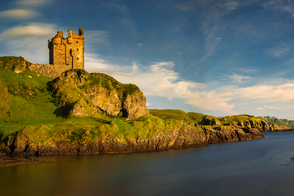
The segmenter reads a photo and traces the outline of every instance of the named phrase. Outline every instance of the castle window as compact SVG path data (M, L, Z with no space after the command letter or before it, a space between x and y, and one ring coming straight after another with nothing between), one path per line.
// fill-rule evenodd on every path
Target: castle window
M78 43L78 41L75 42Z
M79 51L78 47L77 50L78 51Z
M76 59L79 60L79 58Z

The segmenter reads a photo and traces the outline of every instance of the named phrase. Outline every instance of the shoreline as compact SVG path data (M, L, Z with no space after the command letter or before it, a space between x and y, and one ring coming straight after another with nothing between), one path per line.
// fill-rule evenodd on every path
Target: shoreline
M34 156L37 158L28 158L22 157L16 156L18 157L4 155L0 155L0 167L5 167L17 165L24 164L40 163L49 162L55 162L53 161L42 160Z
M153 151L140 151L142 152L137 151L129 152L131 151L111 152L69 152L65 153L45 154L36 155L20 154L15 155L11 154L9 155L0 153L0 167L5 167L23 164L43 163L46 162L55 162L55 160L51 161L45 160L40 159L40 156L56 156L77 155L93 155L114 154L129 154L133 153L150 152L166 151L171 149L175 149L194 148L199 147L206 146L210 144L225 143L243 141L258 139L262 139L266 137L257 136L255 137L251 138L247 138L239 140L235 140L218 142L216 140L206 144L202 145L196 145L184 146L177 148L160 149ZM292 132L290 131L284 131L285 132ZM283 132L283 131L279 131L279 132ZM260 134L264 136L262 133ZM265 133L267 132L262 132Z

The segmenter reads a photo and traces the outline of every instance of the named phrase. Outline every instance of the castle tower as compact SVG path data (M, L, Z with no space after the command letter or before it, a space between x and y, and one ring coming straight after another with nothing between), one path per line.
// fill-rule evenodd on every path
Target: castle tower
M70 69L84 69L84 32L82 28L79 29L79 34L74 34L72 30L68 30L68 36L67 38L63 38L63 31L58 31L56 36L51 39L51 40L52 41L48 40L49 56L49 64L53 64L55 68L62 72L63 72Z

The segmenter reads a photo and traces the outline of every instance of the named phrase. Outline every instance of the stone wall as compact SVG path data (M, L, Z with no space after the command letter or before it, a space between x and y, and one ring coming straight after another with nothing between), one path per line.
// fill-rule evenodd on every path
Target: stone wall
M67 38L63 38L63 31L58 31L56 36L51 39L51 40L52 41L48 40L49 56L49 64L53 64L56 68L57 69L63 70L76 69L84 69L84 33L82 28L79 29L79 34L74 34L72 30L68 30L68 36Z
M45 64L32 64L28 66L29 70L33 71L37 73L41 74L53 79L57 77L61 76L61 73L67 70L65 69L56 69L55 65Z

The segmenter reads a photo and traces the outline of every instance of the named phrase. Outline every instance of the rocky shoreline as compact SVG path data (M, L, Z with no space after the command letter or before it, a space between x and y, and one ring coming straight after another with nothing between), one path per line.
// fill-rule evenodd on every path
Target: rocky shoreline
M35 157L33 158L20 157L0 155L0 167L10 166L14 165L23 164L34 163L49 162L44 160L40 160L40 159Z
M294 132L294 129L285 127L281 128L277 128L273 129L270 131L267 132Z
M186 127L182 127L157 133L153 136L147 139L140 139L142 138L124 140L117 138L112 139L112 135L105 137L92 140L87 140L87 139L76 142L61 140L58 141L51 139L46 142L42 142L36 143L29 140L28 136L21 132L16 135L15 139L5 146L0 146L0 152L10 155L36 155L40 156L45 155L55 155L78 154L99 154L122 153L152 152L173 149L203 146L210 144L219 143L250 140L262 138L266 138L257 128L248 128L237 126L228 126L220 127L216 129L212 129L200 126L197 127L191 126Z

